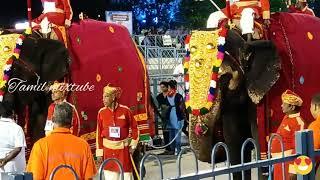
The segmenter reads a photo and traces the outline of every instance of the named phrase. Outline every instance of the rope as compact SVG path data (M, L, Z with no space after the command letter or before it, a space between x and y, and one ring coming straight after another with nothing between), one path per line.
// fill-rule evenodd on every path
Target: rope
M138 180L140 180L140 176L137 170L135 163L131 154L130 153L130 157L133 168L135 173Z
M165 148L169 146L176 140L179 135L179 132L180 134L183 128L183 125L179 130L175 137L172 139L174 140L172 140L167 144L163 146L154 146L152 143L152 139L150 136L149 143L148 145L155 149L161 149Z

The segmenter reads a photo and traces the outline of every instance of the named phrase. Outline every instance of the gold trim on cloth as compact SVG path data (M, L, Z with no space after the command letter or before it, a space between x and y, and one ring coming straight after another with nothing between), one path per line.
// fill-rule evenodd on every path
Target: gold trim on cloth
M149 119L148 118L147 113L144 113L140 114L134 115L134 117L136 121L141 121Z
M112 149L124 149L125 147L130 145L129 141L131 140L127 139L122 140L118 141L115 141L109 140L105 138L103 138L103 145L105 148Z
M239 2L235 2L235 3L237 7L252 6L259 6L260 8L261 4L259 1L237 1Z
M92 131L94 132L87 133L80 136L81 138L87 141L91 140L96 139L96 131Z
M282 157L282 152L277 152L279 153L271 153L272 157ZM288 156L291 155L293 150L288 150L284 151L284 156Z
M263 18L264 19L270 19L270 11L263 11L263 16L262 14Z

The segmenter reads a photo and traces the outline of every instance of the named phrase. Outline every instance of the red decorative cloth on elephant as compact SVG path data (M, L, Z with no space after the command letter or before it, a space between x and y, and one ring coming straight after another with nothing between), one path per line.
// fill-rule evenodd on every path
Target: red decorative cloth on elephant
M295 113L297 114L290 114L285 116L282 121L276 133L280 135L282 138L284 151L284 155L287 156L293 154L295 154L295 132L303 130L305 125L303 120L300 115L300 113ZM301 107L303 102L300 96L289 90L287 90L281 95L282 102L288 104ZM280 141L276 139L272 141L271 149L272 157L282 157L282 153ZM281 180L283 179L282 170L282 166L281 164L278 164L274 165L274 180ZM289 173L294 174L296 174L293 166L292 162L285 163L285 179L290 179L289 174Z
M118 159L121 163L123 167L125 174L125 179L133 179L132 173L133 169L132 164L130 157L129 148L135 149L139 141L139 132L136 121L132 113L129 108L120 104L116 104L114 110L108 107L104 107L99 110L97 119L96 142L96 156L100 157L103 156L103 159L114 158ZM111 162L105 166L105 175L110 179L114 179L109 176L118 177L119 175L119 169L116 163ZM107 94L117 94L117 97L119 97L119 88L112 87L106 86L103 91L104 95Z
M277 131L283 117L283 113L280 107L282 103L281 100L281 94L289 88L295 91L302 98L304 102L310 102L312 95L318 93L320 87L320 83L316 83L319 79L319 72L320 62L317 53L313 52L320 52L319 40L320 36L320 18L305 15L298 13L276 13L271 16L268 36L270 39L276 46L280 57L281 63L280 77L276 83L268 92L263 101L259 106L257 114L258 116L258 123L261 152L265 154L267 153L267 147L266 136ZM311 115L309 106L302 106L300 112L302 117L304 117L305 123L308 124L314 119Z
M101 21L97 21L88 19L73 24L68 30L70 49L72 61L71 68L72 83L82 85L88 84L92 89L84 91L72 91L67 100L76 106L80 116L82 117L81 137L88 141L93 151L95 151L97 119L97 115L102 103L101 98L104 86L109 83L122 88L122 93L118 102L123 105L129 107L137 122L140 134L140 141L149 141L150 137L154 136L155 132L155 123L150 99L151 99L147 68L143 56L136 47L127 29L123 26L112 23L106 23Z
M78 112L74 105L73 105L65 100L63 100L63 102L67 102L72 108L73 106L73 111L72 126L70 129L72 134L76 136L79 136L80 132L80 118L78 114ZM53 129L53 115L56 102L52 102L54 103L51 103L48 109L47 119L45 127L46 135L49 135L50 133ZM64 91L63 89L67 87L65 86L68 84L62 83L54 83L51 87L52 92L57 91ZM60 89L61 87L62 89Z

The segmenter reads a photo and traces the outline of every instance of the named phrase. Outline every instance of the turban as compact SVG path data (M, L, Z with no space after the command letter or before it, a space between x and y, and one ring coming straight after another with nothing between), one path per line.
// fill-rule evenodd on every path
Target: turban
M303 101L300 96L290 90L287 90L282 94L281 99L282 97L282 102L285 103L292 105L298 106L302 106Z
M299 0L297 1L306 3L308 1L306 0Z
M54 82L54 84L50 86L50 90L53 91L59 91L63 92L67 90L67 85L69 84L65 83Z
M103 94L106 95L114 95L118 98L120 98L121 92L121 88L119 87L115 87L108 85L104 87L103 90Z

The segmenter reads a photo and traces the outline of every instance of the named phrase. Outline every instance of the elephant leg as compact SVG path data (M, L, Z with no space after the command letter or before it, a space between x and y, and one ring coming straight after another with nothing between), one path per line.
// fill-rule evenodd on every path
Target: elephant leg
M229 149L230 161L231 165L234 165L241 164L241 150L243 143L246 139L247 138L247 134L241 131L245 130L245 131L249 128L244 128L242 123L238 123L233 120L236 118L229 117L225 117L223 123L223 135L224 133L225 142ZM244 152L244 162L250 162L251 160L251 152L252 146L248 145L247 145ZM239 172L237 173L233 173L233 179L236 180L242 180L242 174L243 173ZM249 170L250 171L245 171L245 180L250 180L251 178L251 171Z
M32 143L34 143L41 138L45 136L44 131L45 122L45 118L41 112L41 109L38 103L36 101L32 103L30 110L30 117L31 135Z

